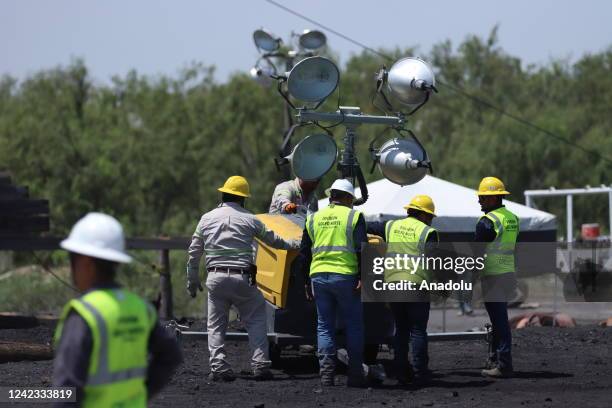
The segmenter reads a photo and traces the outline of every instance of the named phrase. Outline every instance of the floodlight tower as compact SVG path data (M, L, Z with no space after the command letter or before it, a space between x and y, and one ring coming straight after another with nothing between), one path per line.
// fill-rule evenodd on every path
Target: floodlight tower
M421 180L432 167L425 149L412 131L406 128L406 117L412 115L428 101L432 91L437 93L433 71L425 61L411 57L400 59L388 70L383 66L376 77L376 95L383 102L386 113L393 112L386 116L364 115L359 107L340 106L336 112L316 112L317 108L335 91L340 79L339 71L335 64L327 58L314 56L306 58L297 63L286 76L274 76L278 81L278 89L288 106L297 111L297 126L328 122L344 126L343 148L337 164L339 177L350 179L353 184L357 181L361 189L361 197L354 205L364 204L368 198L367 185L356 156L355 148L356 128L363 124L373 124L384 125L395 130L399 135L376 148L377 138L371 141L369 150L373 163L372 172L377 165L383 176L393 182L402 185L413 184ZM337 160L337 148L328 130L328 134L311 135L298 144L280 163L290 163L297 176L306 180L323 176ZM294 126L286 135L283 146L289 143ZM307 104L297 108L289 97ZM398 105L410 108L408 112L402 112Z
M306 29L299 33L292 32L291 37L294 48L280 48L283 42L281 38L262 28L253 32L253 39L256 47L261 55L254 66L250 71L251 77L261 84L267 86L271 85L273 78L277 76L279 72L279 64L283 68L282 75L291 70L298 59L312 56L326 45L327 40L325 34L317 30L310 30ZM283 140L291 130L294 123L291 106L285 103L284 114L284 129ZM291 151L291 147L290 143L285 143L280 152L281 158L289 155ZM283 179L290 179L290 173L288 168L283 171Z

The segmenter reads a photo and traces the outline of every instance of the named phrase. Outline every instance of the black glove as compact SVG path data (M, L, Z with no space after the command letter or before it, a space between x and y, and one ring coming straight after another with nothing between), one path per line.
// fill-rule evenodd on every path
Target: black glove
M194 283L196 282L188 282L187 289L188 292L192 298L195 298L198 290L201 292L203 291L203 288L200 282Z
M249 269L249 285L251 286L255 286L257 282L256 283L257 268L256 264L251 264L250 268Z
M308 301L312 301L314 298L311 280L309 279L307 279L305 285L305 296Z

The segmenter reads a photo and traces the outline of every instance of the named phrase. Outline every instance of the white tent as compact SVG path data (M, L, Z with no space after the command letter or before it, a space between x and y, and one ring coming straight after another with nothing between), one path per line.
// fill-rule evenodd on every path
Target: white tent
M414 185L400 186L385 179L379 180L368 184L369 199L366 203L356 208L365 213L367 221L381 221L398 218L405 217L407 211L403 208L416 194L426 194L432 197L435 204L437 217L433 220L433 226L442 232L460 233L473 232L477 221L483 214L478 203L476 191L432 176L427 175L424 179ZM556 217L552 214L537 210L512 201L504 200L504 205L519 217L521 231L556 231ZM319 209L328 205L328 199L326 198L319 201ZM356 195L360 196L359 188Z

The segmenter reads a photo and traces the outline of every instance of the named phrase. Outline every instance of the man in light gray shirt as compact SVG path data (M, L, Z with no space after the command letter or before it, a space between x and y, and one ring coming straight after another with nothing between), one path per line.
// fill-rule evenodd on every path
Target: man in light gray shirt
M296 177L295 179L283 182L277 185L274 190L269 210L270 214L288 214L300 212L310 214L318 211L318 199L315 192L320 180L307 181Z
M286 241L267 228L254 214L244 208L244 200L250 196L248 181L242 176L231 176L219 190L222 194L222 202L218 207L203 215L195 230L189 250L187 269L187 288L191 296L195 297L198 290L202 291L199 275L199 265L201 257L205 254L207 274L206 285L208 292L208 318L207 323L211 373L208 378L213 381L233 381L235 377L226 357L224 344L231 304L236 306L248 332L250 346L253 354L251 362L254 378L259 381L273 378L269 368L271 364L268 354L268 348L265 300L251 278L254 264L254 240L258 239L275 248L282 249L297 249L300 242Z

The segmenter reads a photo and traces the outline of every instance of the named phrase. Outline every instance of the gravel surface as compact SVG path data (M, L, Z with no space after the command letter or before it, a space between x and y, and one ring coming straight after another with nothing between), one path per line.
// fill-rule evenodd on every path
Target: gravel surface
M495 407L612 407L612 329L592 327L578 327L571 329L545 328L529 328L514 332L514 346L515 378L494 381L480 376L481 366L486 356L486 344L482 342L443 342L430 344L430 366L435 375L430 386L418 389L396 387L392 379L387 379L382 385L366 389L351 389L342 385L347 377L339 374L337 386L323 389L319 387L316 358L312 355L294 350L284 350L281 368L273 370L277 379L269 382L254 382L247 373L249 352L247 342L231 342L226 346L236 372L243 372L234 383L209 383L206 379L208 354L205 341L183 341L185 364L180 368L169 386L151 402L150 406L161 407L328 407ZM51 361L0 363L0 386L50 386ZM52 328L42 326L37 329L16 330L0 330L0 340L49 340ZM389 368L391 355L381 352L379 357L382 364Z

